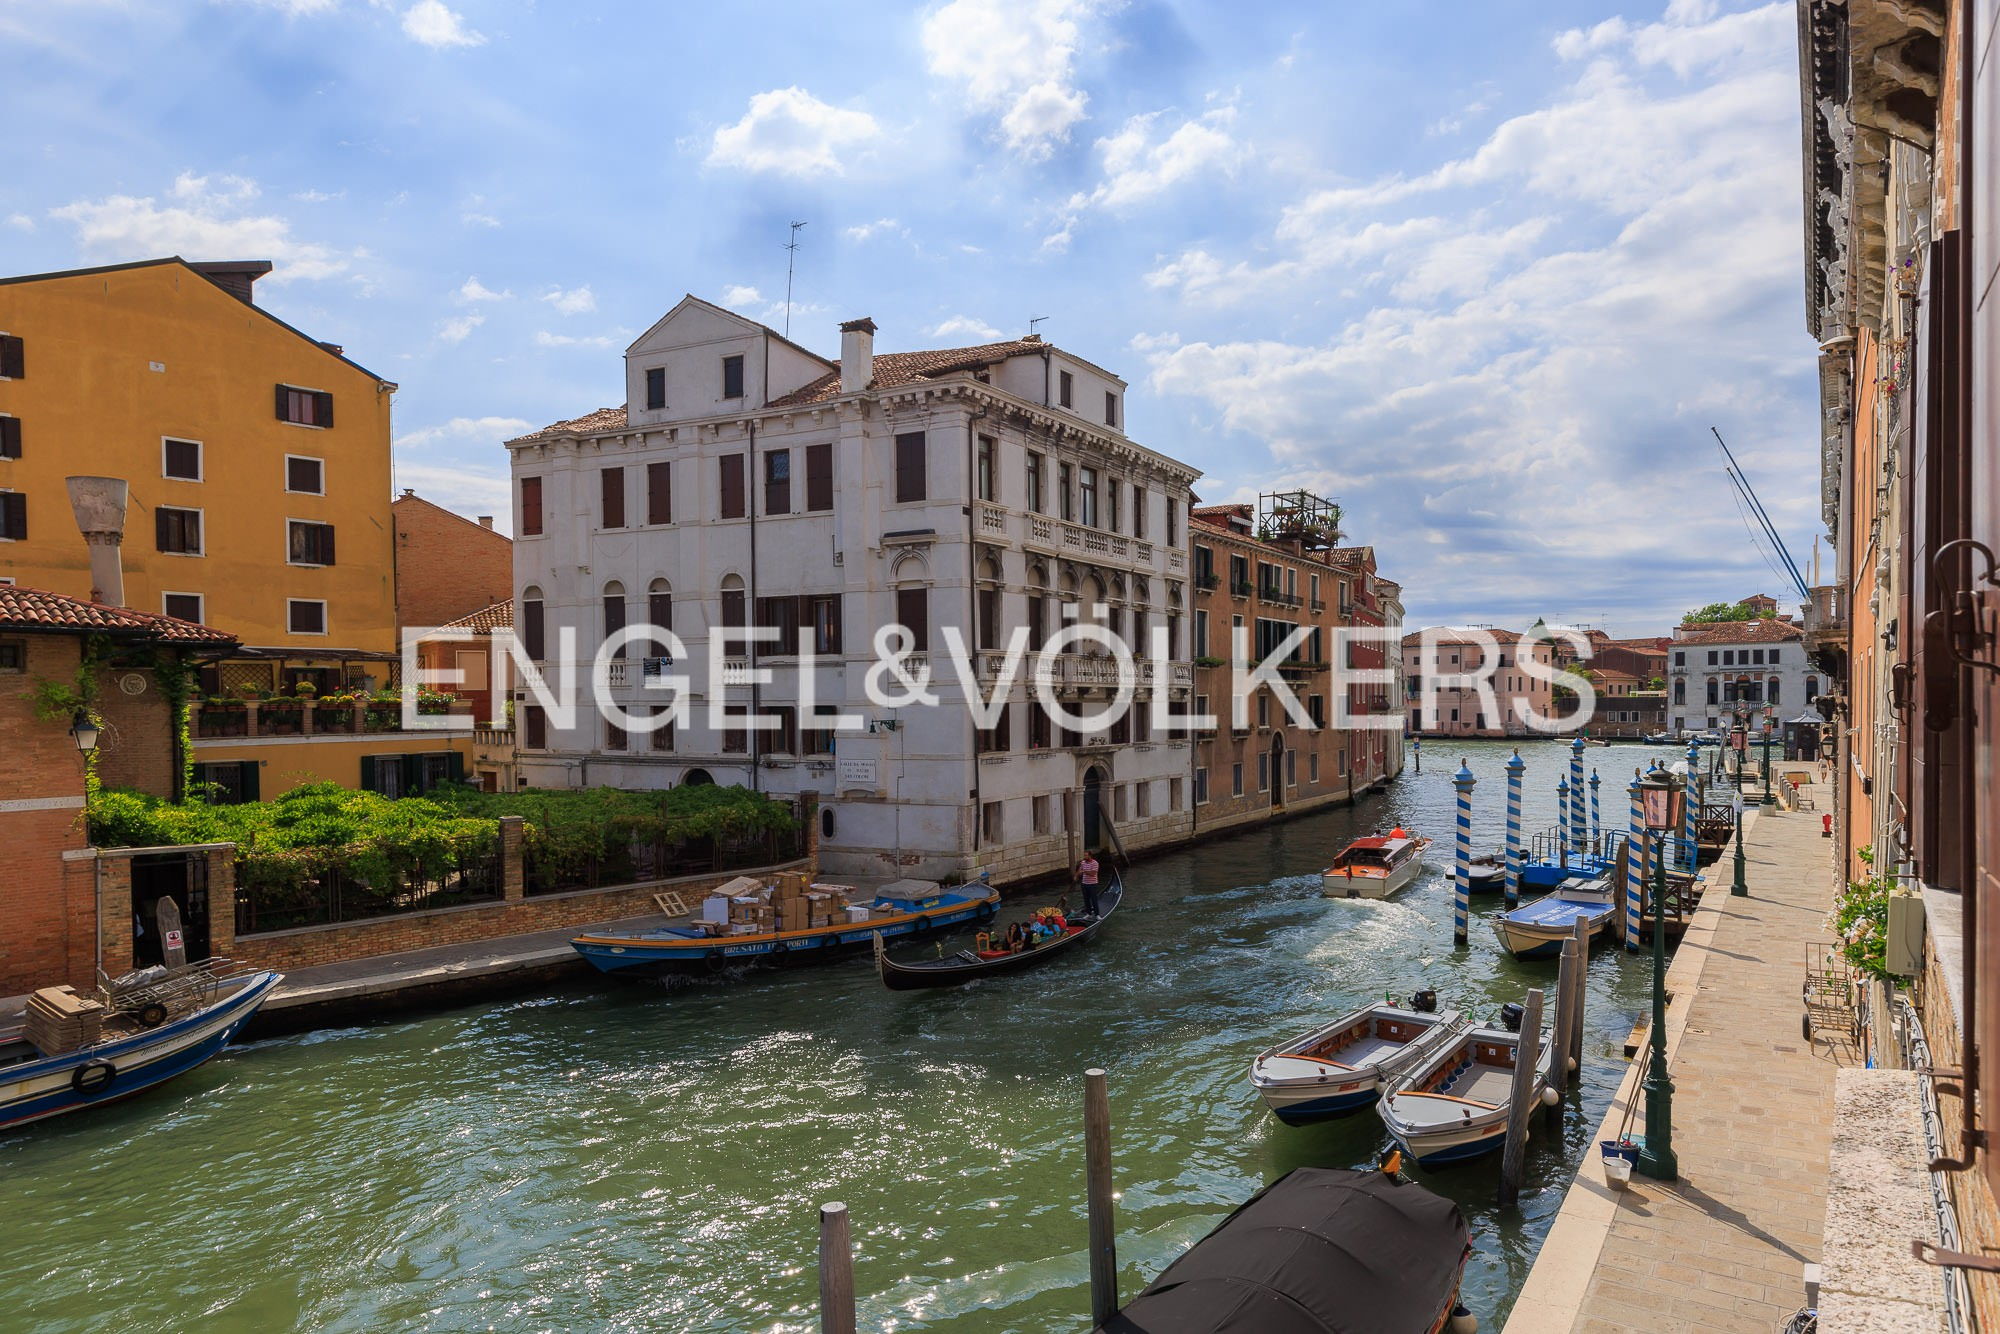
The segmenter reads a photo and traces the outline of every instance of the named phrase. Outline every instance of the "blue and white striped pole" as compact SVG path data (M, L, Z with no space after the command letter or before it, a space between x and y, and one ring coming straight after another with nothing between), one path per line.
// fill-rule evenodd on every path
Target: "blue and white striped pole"
M1566 870L1570 863L1570 844L1567 826L1570 800L1568 778L1564 776L1559 778L1556 835L1555 842L1559 865Z
M1515 907L1519 901L1523 855L1521 824L1523 776L1526 766L1516 749L1505 766L1507 776L1505 898L1506 907Z
M1585 742L1581 737L1573 738L1571 749L1570 802L1568 817L1572 845L1580 857L1585 847L1585 795L1584 758Z
M1639 947L1645 869L1644 858L1644 816L1638 770L1628 788L1630 806L1626 866L1624 948L1635 953Z
M1603 855L1603 833L1601 821L1600 789L1600 778L1597 771L1593 768L1589 776L1590 832L1592 843L1597 847L1599 855Z
M1690 741L1687 748L1688 776L1685 789L1684 848L1685 867L1690 874L1698 869L1697 814L1697 802L1695 798L1695 789L1700 760L1700 751L1698 743Z
M1459 945L1466 945L1469 935L1471 837L1471 794L1476 780L1463 759L1460 768L1454 776L1453 783L1456 793L1456 886L1454 910L1454 942Z

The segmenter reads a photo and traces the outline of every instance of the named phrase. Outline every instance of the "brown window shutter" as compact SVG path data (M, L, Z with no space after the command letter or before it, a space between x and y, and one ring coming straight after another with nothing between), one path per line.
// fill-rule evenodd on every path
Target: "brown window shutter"
M919 587L897 590L897 618L910 632L913 637L912 652L928 652L928 606L927 589Z
M320 525L321 532L323 564L330 566L335 565L335 529L333 525Z
M529 476L521 481L521 501L522 513L521 532L525 535L539 535L543 532L542 513L542 478Z
M25 378L24 361L24 341L20 336L6 335L0 337L0 377L15 379Z
M745 489L744 458L742 454L724 455L720 460L720 517L726 519L745 517Z
M0 458L18 459L22 457L22 447L21 422L18 417L0 417Z
M155 509L156 529L156 550L162 552L174 550L170 543L170 513L162 509Z
M0 535L16 540L23 540L27 537L26 510L26 496L18 492L0 493Z
M899 434L896 438L896 499L898 503L921 501L927 498L925 434L921 432Z
M824 511L833 509L833 483L832 444L809 445L806 450L807 488L807 511Z
M671 477L671 464L667 462L656 462L647 465L648 524L667 524L672 522Z
M672 598L670 593L662 592L653 592L648 595L648 614L651 624L665 631L672 631ZM653 653L648 656L666 657L669 649L663 642L655 641Z
M600 470L602 506L602 526L606 528L623 528L625 524L625 497L623 467L608 467Z
M545 638L544 602L538 599L531 599L521 602L521 638L524 649L530 660L539 661L544 658Z
M275 416L280 421L288 421L292 420L289 413L289 391L287 386L281 383L275 386Z
M316 401L315 422L320 427L329 428L334 425L334 410L333 395L329 392L320 392L313 395Z

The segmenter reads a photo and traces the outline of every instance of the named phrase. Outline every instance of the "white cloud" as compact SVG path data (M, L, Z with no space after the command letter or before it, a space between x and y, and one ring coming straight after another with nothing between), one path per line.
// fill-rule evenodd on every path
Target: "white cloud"
M844 174L853 152L880 139L882 130L869 113L831 106L795 85L753 95L745 115L736 123L716 129L706 161L710 165L799 176Z
M610 336L578 336L558 334L547 331L537 331L534 341L539 346L548 348L578 346L583 347L604 348L614 345Z
M1075 85L1075 63L1080 39L1079 22L1104 8L1103 0L952 0L927 16L921 33L927 68L934 79L954 91L974 112L997 117L1001 138L1009 149L1030 161L1046 158L1087 113L1088 96Z
M419 0L403 13L401 25L405 34L419 43L434 49L479 46L487 41L483 35L467 27L461 15L448 8L441 0Z
M721 304L732 309L758 305L763 299L759 289L753 286L732 285L724 288L721 297Z
M92 259L123 261L178 254L191 259L269 258L276 265L266 283L324 279L346 273L354 256L322 244L294 239L288 221L273 214L245 211L260 192L253 181L232 175L200 176L183 172L170 186L165 204L151 196L112 195L98 200L79 200L49 211L51 217L75 226L79 248Z
M465 225L486 228L500 228L503 224L498 217L489 213L477 211L467 211L461 214L461 220Z
M346 191L323 192L315 189L308 189L303 191L293 192L289 197L295 201L306 203L319 203L332 201L345 197Z
M394 471L396 485L414 490L425 499L458 513L467 515L490 514L496 518L496 530L510 533L511 513L511 482L504 470L504 461L482 467L449 462L434 464L416 464L397 460Z
M1155 139L1153 131L1159 112L1132 117L1117 133L1098 142L1106 177L1094 196L1094 201L1115 210L1148 200L1202 173L1229 175L1241 149L1226 129L1234 117L1233 108L1222 107L1198 119L1185 120L1170 133Z
M1591 612L1619 608L1634 625L1767 576L1728 506L1689 509L1686 489L1707 455L1706 424L1719 421L1753 472L1794 481L1767 498L1788 536L1810 530L1813 502L1811 357L1799 331L1796 79L1784 38L1792 13L1783 3L1717 17L1702 3L1675 3L1673 19L1643 26L1604 25L1557 40L1558 58L1579 58L1571 83L1433 170L1313 191L1286 209L1269 235L1237 246L1209 243L1161 259L1147 280L1203 309L1244 311L1236 328L1137 341L1153 388L1209 415L1213 427L1268 448L1268 462L1236 464L1214 487L1302 485L1342 499L1356 540L1384 545L1384 570L1410 589L1411 624L1468 619L1525 623L1543 606L1560 612L1587 571Z
M512 291L494 291L485 287L476 276L469 276L458 291L457 300L468 303L498 301L512 299Z
M595 297L590 287L586 285L566 290L559 286L553 287L541 296L540 300L549 303L562 314L571 315L593 312L596 308Z
M484 323L484 316L477 313L470 313L448 318L440 323L438 334L439 340L453 344L461 342L477 328Z
M943 338L956 337L971 337L987 342L999 340L1002 336L1000 330L976 318L964 315L954 315L927 330L930 335Z
M276 10L292 17L302 17L326 13L336 8L341 0L241 0L256 7Z
M532 428L532 423L523 419L499 416L465 417L460 415L440 424L417 429L398 436L393 440L396 448L422 448L459 443L494 444L525 433Z
M24 213L17 212L9 215L7 219L8 225L23 231L31 231L35 230L36 225L32 217Z
M907 235L907 229L900 227L896 219L884 217L871 222L845 228L842 234L854 242L865 242L878 235L891 232Z

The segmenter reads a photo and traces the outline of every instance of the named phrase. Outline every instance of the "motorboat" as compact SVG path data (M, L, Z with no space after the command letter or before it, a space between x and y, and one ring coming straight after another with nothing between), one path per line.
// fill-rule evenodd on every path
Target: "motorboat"
M1594 936L1612 926L1620 903L1609 875L1586 881L1571 882L1546 895L1530 900L1490 918L1492 926L1502 945L1518 959L1552 958L1560 953L1563 942L1573 937L1576 921L1585 921L1588 935Z
M1435 993L1420 992L1407 1007L1388 1002L1362 1006L1293 1040L1271 1047L1253 1061L1250 1081L1272 1112L1286 1124L1299 1124L1361 1110L1375 1102L1382 1087L1465 1022L1458 1011L1436 1012Z
M1352 840L1322 873L1323 894L1335 898L1386 898L1407 886L1421 870L1425 851L1431 846L1431 840L1408 832L1399 827L1385 835L1372 835Z
M1375 1108L1396 1141L1420 1166L1433 1167L1478 1157L1503 1147L1514 1095L1514 1064L1520 1036L1502 1024L1466 1026L1431 1050L1383 1093ZM1555 1088L1552 1075L1554 1052L1550 1033L1544 1032L1529 1094L1539 1101L1544 1090ZM1514 1006L1505 1013L1510 1017L1519 1011Z

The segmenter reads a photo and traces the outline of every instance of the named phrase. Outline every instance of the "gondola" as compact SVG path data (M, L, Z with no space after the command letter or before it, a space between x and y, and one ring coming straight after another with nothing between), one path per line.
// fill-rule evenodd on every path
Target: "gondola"
M1093 938L1121 905L1123 893L1122 879L1114 869L1110 884L1100 893L1099 913L1093 920L1074 922L1065 934L1036 947L1012 953L963 949L938 959L906 963L892 959L879 935L875 943L875 956L881 981L891 990L912 990L952 986L979 979L1022 971L1069 952Z

